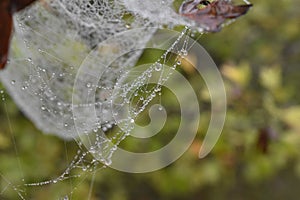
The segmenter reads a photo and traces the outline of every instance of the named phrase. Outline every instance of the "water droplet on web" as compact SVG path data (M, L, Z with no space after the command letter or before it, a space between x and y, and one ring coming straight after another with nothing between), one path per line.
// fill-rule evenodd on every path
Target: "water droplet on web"
M154 89L154 92L158 92L162 90L160 89L162 88L158 87Z
M187 50L183 49L182 48L181 52L183 56L187 56L188 54Z
M91 83L87 83L86 86L88 88L89 88L93 85Z
M69 198L66 194L66 196L64 196L62 200L69 200Z
M161 71L162 67L162 64L160 63L156 63L155 66L155 70L157 71Z
M90 153L92 154L96 153L96 150L94 146L91 146L89 150Z
M106 161L104 162L106 166L110 166L112 164L112 160L110 159L106 159L108 160L104 160Z
M50 10L39 4L29 8L18 14L19 26L23 28L21 34L16 30L16 39L25 42L12 48L14 65L9 67L20 67L14 69L10 72L8 82L10 86L18 82L18 87L13 90L22 97L17 103L41 129L47 132L52 132L63 138L72 138L77 137L77 133L72 134L68 133L73 127L73 122L70 122L73 108L82 108L95 107L99 117L97 123L91 124L81 124L79 128L87 135L94 131L96 135L100 128L105 132L116 124L113 118L119 113L112 113L110 108L102 109L112 102L111 91L116 88L124 88L124 92L118 96L124 97L119 105L126 106L132 103L132 93L141 105L136 105L137 109L126 118L126 130L117 133L111 137L118 143L125 139L134 128L135 118L140 112L146 109L146 105L159 93L162 88L146 89L141 86L148 84L149 78L154 76L154 71L161 72L171 50L175 52L183 47L174 49L175 45L169 49L151 69L136 78L133 85L125 85L119 84L119 77L131 69L127 66L134 66L143 49L156 30L149 32L151 26L160 27L166 25L173 26L187 23L173 9L173 0L164 0L160 1L144 0L138 4L134 1L129 0L119 1L112 1L108 4L104 1L97 1L97 5L90 9L86 6L93 1L80 1L80 4L73 1L62 0L49 3ZM97 68L101 67L102 62L111 62L117 51L125 49L135 48L140 50L131 53L118 60L114 60L114 67L107 67L102 77L96 85L91 79L83 80L78 96L92 90L87 88L95 87L96 91L95 95L99 104L93 103L79 103L73 106L71 98L76 74L85 56L89 54L92 49L100 43L132 28L147 28L133 37L126 37L113 42L118 45L107 48L101 62L91 62L90 72ZM102 153L106 166L111 164L111 155L116 150L117 145L112 147L107 139L99 138L88 152L78 151L78 155L74 156L73 169L82 167L83 171L93 167L86 165L84 156L88 153ZM133 20L129 22L123 19L124 13L130 13ZM46 183L50 184L63 180L65 176ZM158 15L151 11L152 7L158 13L168 13L168 15ZM162 83L168 79L164 73L161 80ZM81 120L81 116L73 119L76 123ZM21 61L13 55L18 55L25 59ZM59 17L48 13L53 10ZM79 146L84 144L78 144L80 149L85 149ZM114 16L112 19L105 16ZM137 46L131 45L138 42ZM70 173L66 170L65 175ZM126 65L123 59L126 58Z

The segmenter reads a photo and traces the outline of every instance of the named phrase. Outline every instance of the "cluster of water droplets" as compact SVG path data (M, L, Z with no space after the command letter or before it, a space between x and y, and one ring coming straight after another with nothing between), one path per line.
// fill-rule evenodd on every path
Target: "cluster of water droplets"
M124 0L120 1L102 0L91 1L87 0L70 1L66 0L44 0L37 3L14 16L15 25L9 60L5 70L0 73L0 79L6 89L19 107L36 126L45 133L54 134L65 139L74 139L78 141L79 151L63 174L55 179L39 183L25 184L29 186L40 185L55 183L70 177L70 172L75 168L80 168L84 171L94 170L101 160L106 165L111 164L111 156L121 141L127 137L134 127L135 121L138 116L155 97L161 95L161 87L171 74L172 70L164 71L163 67L168 61L170 53L174 52L183 56L187 55L187 47L178 45L188 31L188 27L184 29L181 35L157 61L151 64L149 68L135 77L134 82L122 83L141 55L144 47L153 35L158 27L180 25L191 25L191 23L179 16L174 8L171 0L157 1L138 1ZM83 79L82 87L74 92L74 84L82 63L89 63L89 55L99 44L120 33L140 28L139 34L125 38L96 51L101 55L102 60L92 60L89 73L93 74L93 68L101 69L101 78L95 82ZM97 117L81 124L80 128L74 126L83 120L73 114L74 109L92 108L96 109ZM116 53L133 45L137 50L125 54L117 59L111 60ZM92 102L76 103L76 97L81 98L86 94L95 96ZM155 73L159 75L157 84L151 88L144 87ZM120 119L118 111L120 107L130 107L131 109L127 116ZM78 139L78 134L84 137L94 137L87 147L84 140ZM108 138L104 133L117 125L120 127ZM171 68L175 70L182 58L178 56L173 63ZM132 97L139 97L134 107L131 103ZM5 100L4 91L0 90L0 97ZM93 154L94 158L87 158L89 154ZM118 102L119 108L111 102ZM153 10L157 11L154 15Z
M154 99L162 95L162 88L182 61L188 54L188 46L189 35L193 34L189 29L194 23L178 15L173 5L173 0L84 0L71 1L67 0L43 0L16 15L14 19L15 23L14 35L7 68L0 75L0 80L21 110L33 121L35 125L45 133L54 134L65 139L73 139L77 141L79 149L67 168L61 175L54 179L42 182L32 183L26 183L25 186L40 186L48 184L55 184L60 181L73 177L80 177L81 174L72 175L72 170L79 168L83 173L88 172L111 165L113 154L121 142L130 135L135 127L135 122L140 115ZM158 28L165 27L171 28L178 25L184 25L181 33L169 46L156 61L150 64L141 71L134 66ZM126 34L120 39L118 35L133 29L140 30L134 34ZM21 199L25 199L17 187L13 186ZM0 98L5 101L4 91L0 89ZM95 115L90 115L91 110L95 110ZM112 134L106 133L114 128ZM165 65L170 66L166 71ZM199 26L197 31L203 30Z
M95 139L91 139L94 143L85 146L89 146L90 152L92 154L102 162L103 162L107 165L111 165L111 157L118 146L126 137L130 135L135 126L135 122L141 112L142 113L153 100L153 99L162 95L161 91L164 84L170 77L175 69L181 65L181 61L187 54L189 29L186 27L170 47L153 63L147 65L141 69L135 68L129 70L120 76L117 82L114 86L112 95L108 102L110 102L110 109L117 129L109 140L106 134L95 132ZM166 69L163 67L171 62L171 67ZM156 84L149 86L149 85L154 83Z
M0 74L0 78L15 101L21 109L43 132L57 135L66 139L73 139L76 135L72 110L72 96L74 81L79 68L88 55L98 44L115 35L130 29L142 28L140 34L135 37L124 38L125 43L122 47L136 43L141 50L154 33L154 27L172 23L163 19L171 19L176 21L174 17L178 20L178 24L184 24L181 17L175 11L170 1L151 1L152 6L148 8L150 14L155 7L161 14L156 17L143 15L134 6L143 5L147 7L150 1L144 1L137 3L127 0L120 1L100 0L95 1L83 0L74 1L58 0L56 1L41 1L15 16L15 30L7 69ZM99 101L105 101L118 78L118 74L122 73L129 67L134 66L143 50L129 53L113 63L109 71L102 78L96 86L86 83L86 87L81 90L87 90L97 87L99 91ZM108 113L107 116L103 116L98 127L103 126L104 131L111 126L111 117ZM102 54L106 54L108 58L121 46L117 44L102 50ZM109 112L102 108L102 115ZM167 13L173 13L168 18ZM147 30L147 26L152 28Z
M188 47L187 45L189 36L188 35L190 30L186 27L181 34L169 48L168 50L163 53L157 61L149 65L145 71L138 71L137 75L133 77L130 71L125 72L119 77L119 81L115 84L113 90L115 91L108 97L108 102L114 102L109 108L113 117L114 121L107 122L106 124L100 124L100 115L94 126L97 128L92 128L92 133L89 131L83 131L83 137L88 137L89 146L85 145L84 139L78 142L79 149L76 155L71 162L66 170L57 178L41 182L24 184L27 186L41 186L49 184L55 184L60 181L75 177L80 177L82 174L71 175L72 170L79 168L84 172L92 172L101 168L111 165L111 158L118 145L128 136L134 128L135 121L140 113L145 110L147 105L156 97L161 95L162 86L171 77L174 70L181 65L181 60L187 56ZM95 88L95 90L111 89L113 88L104 88L99 85L95 85L89 82L81 83L88 88ZM89 108L94 107L97 105L103 106L104 102L96 102L92 104L85 104L75 105L75 107L82 107ZM111 137L104 134L104 132L116 125L118 126ZM156 76L157 84L150 87L146 87L154 76ZM162 67L168 63L172 63L168 71L164 71L164 67ZM138 97L138 101L132 104L132 98L135 98ZM120 112L125 108L129 108L128 112L124 113ZM175 54L174 58L170 58L171 54ZM129 82L127 81L128 75L131 77ZM105 165L99 166L100 162ZM93 155L93 157L89 157L89 155Z

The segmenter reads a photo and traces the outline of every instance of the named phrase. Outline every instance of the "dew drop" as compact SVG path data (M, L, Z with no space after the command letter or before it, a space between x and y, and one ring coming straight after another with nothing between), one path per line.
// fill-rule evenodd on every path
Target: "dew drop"
M161 71L162 67L162 64L161 63L157 63L155 66L155 70L157 71Z
M62 199L65 200L69 200L69 198L70 197L66 196Z
M161 88L159 87L157 88L155 88L154 91L157 92L161 91Z
M112 160L108 159L109 160L105 160L105 165L109 166L110 165L112 164Z
M43 111L47 109L46 108L43 104L41 107L41 111L42 109Z
M188 54L187 50L183 49L181 50L183 51L181 51L184 56L187 56Z

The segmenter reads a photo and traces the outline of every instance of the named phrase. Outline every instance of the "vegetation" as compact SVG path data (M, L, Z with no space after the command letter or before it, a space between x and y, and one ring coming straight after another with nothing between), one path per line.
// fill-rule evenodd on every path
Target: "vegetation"
M206 129L205 125L200 128L197 138L187 152L178 160L167 168L155 172L144 174L127 174L107 168L96 172L93 180L93 174L87 173L85 179L72 178L56 184L52 184L41 187L26 187L28 199L55 199L73 191L69 199L109 199L113 200L150 199L282 199L297 199L300 194L298 187L300 183L300 94L298 90L300 86L300 74L299 70L300 56L300 43L299 14L300 2L295 0L267 0L263 1L253 0L254 7L244 16L218 33L212 34L204 34L199 41L214 59L223 75L226 86L228 101L228 108L225 126L219 141L211 153L205 159L198 159L198 151ZM28 182L38 182L54 178L62 173L69 163L77 148L75 143L71 141L64 141L53 136L45 135L37 130L34 126L18 109L9 96L1 94L6 99L0 102L0 176L5 176L0 178L0 199L18 199L17 193L11 188L1 192L9 181L15 185L22 184L22 177ZM202 111L201 122L207 122L210 118L208 106ZM132 148L133 141L129 140L122 145ZM152 146L156 147L162 145L159 140L155 140ZM166 106L173 107L175 102L165 101ZM185 70L187 76L191 81L194 75ZM200 107L208 104L203 94L203 103ZM173 128L169 127L165 135Z

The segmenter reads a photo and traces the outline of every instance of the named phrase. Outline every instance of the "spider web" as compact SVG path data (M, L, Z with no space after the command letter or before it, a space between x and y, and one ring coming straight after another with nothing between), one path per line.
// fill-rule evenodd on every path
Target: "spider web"
M103 41L119 33L132 29L142 28L135 37L131 36L120 41L116 41L117 46L103 50L107 60L113 57L112 48L125 49L133 45L142 49L155 32L158 20L152 21L126 9L130 2L123 1L71 1L61 0L59 1L41 1L15 16L15 30L12 42L11 56L6 70L1 75L1 80L16 103L20 108L34 123L43 132L57 135L65 139L73 139L78 137L73 118L72 95L76 75L82 63L94 48ZM100 117L92 126L93 132L102 131L111 128L114 123L108 105L110 92L122 74L135 64L143 50L136 50L121 57L102 70L106 70L96 86L86 81L81 89L77 91L79 96L93 88L97 89L96 93L100 97L93 106L102 106L98 111ZM70 177L69 173L73 168L91 169L98 165L98 160L87 160L87 151L83 149L78 151L77 155L63 174L56 179L48 181L25 185L30 186L39 186L60 181ZM94 152L102 152L106 148L105 156L100 156L100 160L105 158L105 163L109 164L109 158L113 151L109 144L103 145L108 142L97 136L97 140L88 151L92 153L93 149L101 147L101 151L99 149ZM121 129L114 138L116 145L125 138ZM140 80L136 88L148 82L145 73L137 79ZM89 106L89 104L76 104L77 108ZM125 96L132 92L135 88L127 89ZM150 74L155 71L152 67L146 74ZM78 147L82 149L82 144L78 141ZM18 191L19 197L23 199L23 195ZM7 184L16 189L8 180ZM172 4L161 4L167 7ZM145 102L151 101L145 97ZM89 133L90 129L83 132ZM125 134L129 134L129 128ZM145 105L139 108L144 109Z
M76 140L79 147L77 154L66 170L58 178L43 182L25 184L25 186L40 186L58 182L70 178L71 171L76 168L91 172L110 164L112 155L116 146L130 134L134 120L161 91L160 85L170 77L172 73L161 70L161 66L169 62L169 53L174 52L183 56L187 55L186 41L184 36L190 29L185 28L182 35L173 43L165 53L144 72L135 78L134 82L127 83L116 87L116 83L124 79L143 53L143 49L159 27L194 26L194 23L179 16L174 9L173 0L154 1L146 0L124 0L120 1L104 0L79 0L75 1L61 0L42 0L15 16L15 28L9 62L6 70L0 74L0 78L6 89L22 111L44 133L53 134L67 140ZM116 120L110 102L117 99L120 107L128 105L132 96L136 96L142 94L146 95L135 104L135 108L127 117ZM90 70L101 68L101 77L96 84L88 81L90 77L86 76L83 80L79 80L80 84L74 94L74 88L76 77L83 63L88 64ZM100 50L97 45L123 32L134 29L139 29L135 36L131 35ZM85 113L89 107L96 107L97 118L84 118L85 122L81 122L80 116L74 116L74 109L80 109L79 113ZM151 76L158 71L160 75L158 85L151 88L145 88ZM97 97L94 103L81 102L81 97L93 91ZM111 138L107 139L104 133L117 124L121 126ZM78 140L78 132L85 137L93 133L93 140L87 147L84 140ZM109 63L118 51L132 48L141 50L128 52ZM25 199L21 190L17 188L7 180L7 185L17 191L21 199ZM174 69L180 64L176 56L171 62ZM99 161L106 165L99 167ZM97 58L100 51L102 60ZM197 27L198 32L202 31L201 27ZM89 157L91 153L96 159ZM117 88L116 93L111 92ZM104 65L107 61L110 65Z

